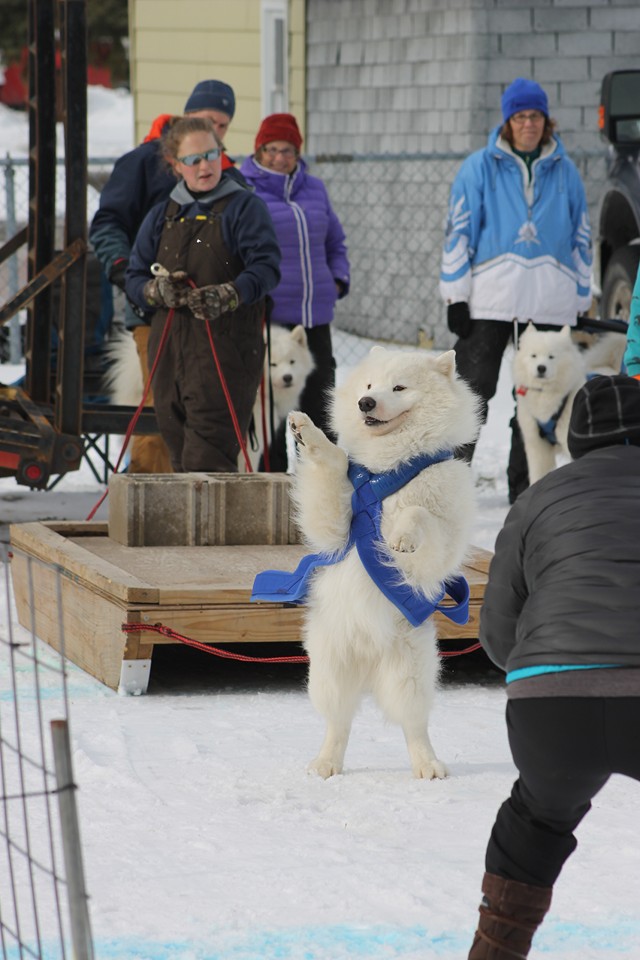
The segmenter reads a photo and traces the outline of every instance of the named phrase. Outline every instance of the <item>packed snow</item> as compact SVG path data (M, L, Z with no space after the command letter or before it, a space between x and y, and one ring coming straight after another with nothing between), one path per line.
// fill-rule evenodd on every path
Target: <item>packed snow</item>
M504 724L505 695L502 675L477 654L446 660L431 726L433 744L451 771L447 780L429 782L412 780L401 730L384 723L374 703L366 701L354 726L343 775L324 781L305 772L322 739L323 724L310 705L304 687L304 667L297 665L252 665L222 660L188 648L165 647L155 651L148 694L122 698L73 665L67 667L72 744L95 955L100 960L424 960L465 957L474 931L484 851L493 819L515 776ZM637 785L615 777L595 800L592 811L577 831L579 845L557 884L552 910L536 937L531 957L582 960L639 956ZM491 550L508 509L505 473L508 448L508 422L513 411L507 359L473 465L478 495L478 516L473 543ZM37 519L84 519L104 491L85 464L48 492L29 491L10 478L0 479L0 525ZM102 114L89 116L91 152L120 154L132 144L122 122L123 94L101 91ZM27 642L29 633L17 624L8 591L0 590L0 628ZM0 716L4 723L13 709L10 674L4 654L0 654ZM23 132L0 111L0 131L6 150ZM43 670L43 701L53 710L59 679ZM37 726L34 696L20 701L27 729ZM0 380L10 383L21 370L0 366ZM39 838L44 824L34 823L34 838ZM56 658L43 644L42 659ZM106 503L96 517L106 517Z

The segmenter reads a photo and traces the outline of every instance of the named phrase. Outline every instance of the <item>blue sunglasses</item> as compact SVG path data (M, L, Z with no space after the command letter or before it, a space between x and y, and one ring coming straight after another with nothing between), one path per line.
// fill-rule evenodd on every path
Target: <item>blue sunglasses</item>
M198 164L203 160L211 162L219 159L221 152L220 148L213 148L205 152L189 155L182 157L178 157L177 160L187 166L192 167Z

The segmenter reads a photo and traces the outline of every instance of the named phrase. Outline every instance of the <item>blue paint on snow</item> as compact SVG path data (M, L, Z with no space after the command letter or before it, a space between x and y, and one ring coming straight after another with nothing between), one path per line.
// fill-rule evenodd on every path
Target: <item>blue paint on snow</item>
M422 927L403 928L351 926L311 927L236 933L220 931L212 935L212 942L208 944L180 943L133 943L124 940L104 941L96 944L96 956L101 960L419 960L466 956L472 939L474 918L470 917L468 928L461 932L448 931L433 933ZM534 944L537 952L560 959L565 954L575 957L582 950L597 950L602 957L631 956L640 941L640 921L622 920L606 926L593 926L549 920L536 935Z

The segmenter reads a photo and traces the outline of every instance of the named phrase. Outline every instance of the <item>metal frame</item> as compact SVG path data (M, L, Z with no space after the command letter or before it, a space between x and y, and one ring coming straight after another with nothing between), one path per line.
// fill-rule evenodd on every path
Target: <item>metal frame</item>
M0 263L26 242L28 246L28 283L10 302L0 307L0 325L8 321L19 309L28 309L25 350L26 374L23 388L0 386L0 476L14 475L18 483L37 488L49 487L51 477L78 469L87 449L96 449L97 436L126 433L132 414L131 408L84 403L84 350L86 287L87 218L87 130L86 85L87 67L86 0L25 0L28 6L29 40L29 225L0 248ZM64 124L66 209L62 252L56 255L55 214L56 118ZM53 297L52 282L60 282L55 368L52 372ZM136 434L157 433L154 410L145 408L136 425ZM57 28L60 39L61 65L60 97L56 98L55 37ZM106 451L105 476L111 466Z

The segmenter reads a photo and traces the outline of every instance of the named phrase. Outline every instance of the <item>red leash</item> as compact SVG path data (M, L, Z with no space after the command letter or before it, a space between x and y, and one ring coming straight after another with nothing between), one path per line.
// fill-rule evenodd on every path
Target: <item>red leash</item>
M216 367L220 380L231 417L236 435L244 458L246 468L248 473L252 473L253 469L247 451L244 437L243 437L227 383L223 373L214 342L209 321L205 321L209 342Z
M255 657L239 654L235 654L217 647L199 642L182 635L162 624L132 623L122 623L122 631L126 633L144 631L155 632L187 645L219 657L247 662L266 663L309 663L308 656L273 657L269 658Z
M165 347L174 317L175 309L170 307L165 323L155 359L144 388L141 401L129 424L121 450L113 472L117 474L132 435L146 402L159 360ZM215 347L209 321L205 321L210 345L217 372L219 377L238 441L244 458L246 468L248 473L254 472L248 456L244 438L241 432L237 416L223 371ZM104 493L92 509L85 520L90 521L108 495L108 486ZM189 279L188 283L195 289L195 283Z
M218 657L246 662L263 663L308 663L310 659L306 656L296 656L264 658L232 653L209 644L205 644L187 637L160 623L153 624L143 623L122 623L121 628L124 633L141 632L154 632ZM481 649L481 644L478 642L460 651L439 651L439 655L443 657L460 656Z

